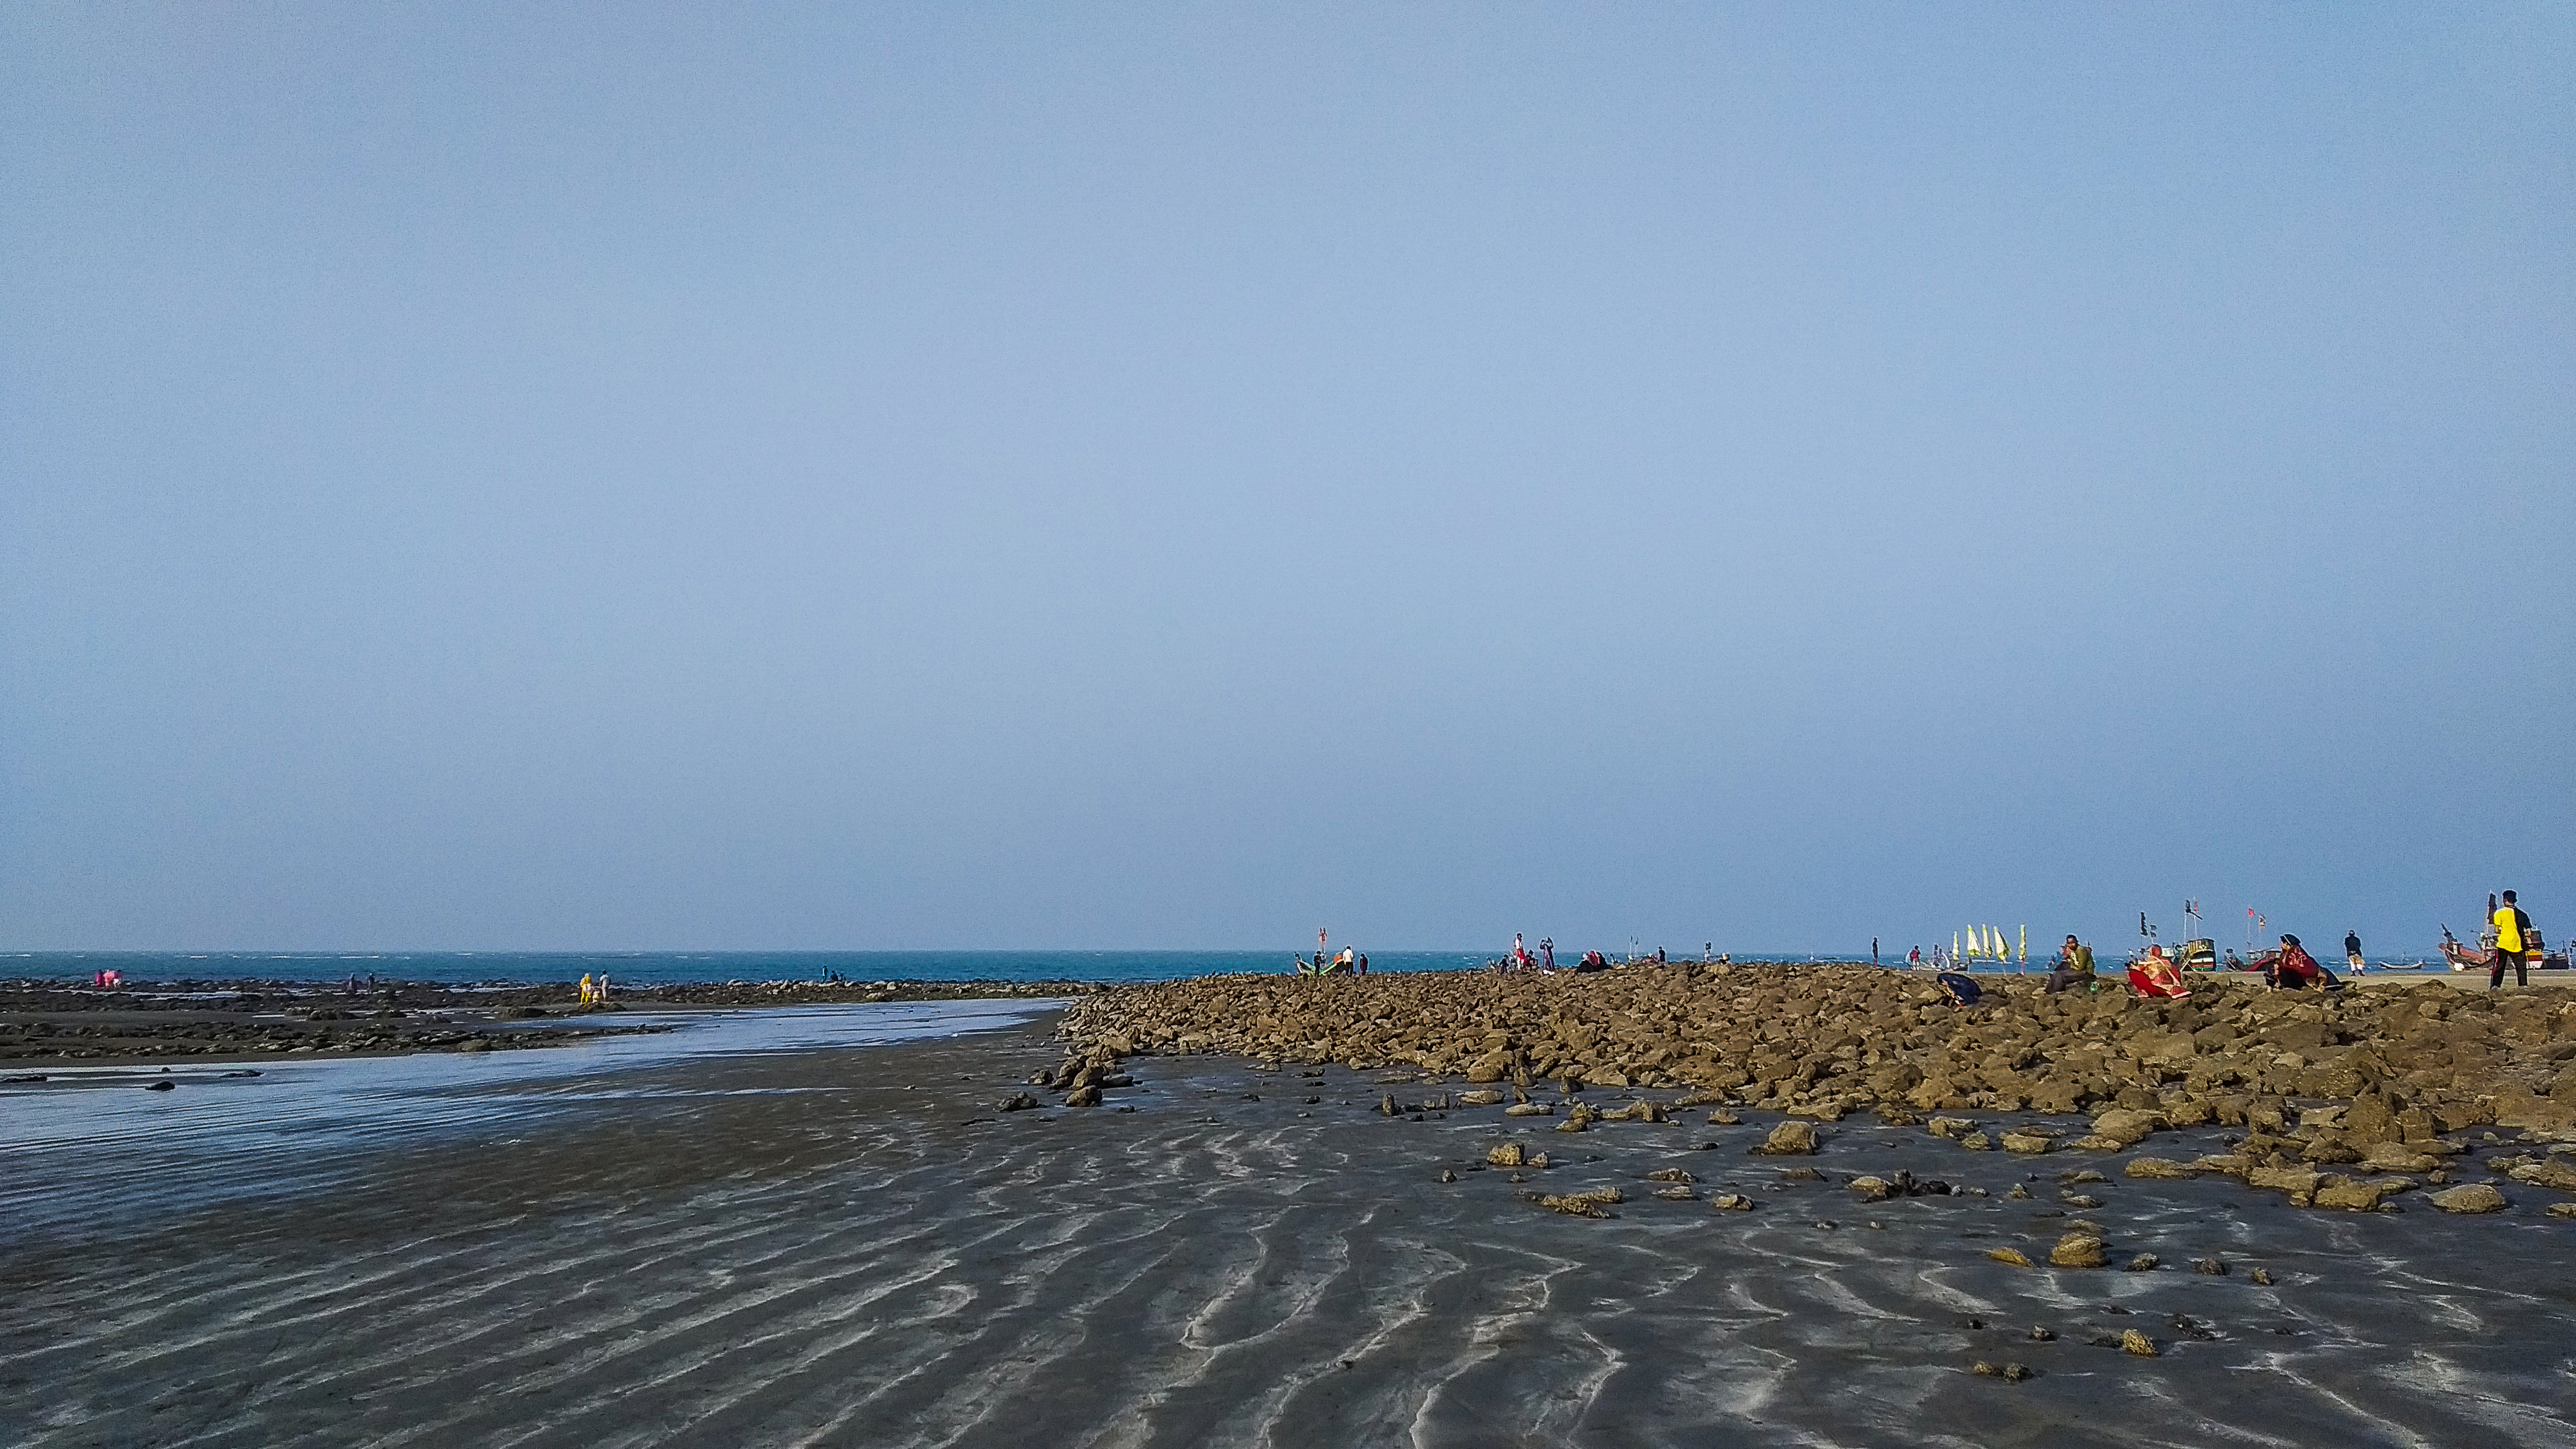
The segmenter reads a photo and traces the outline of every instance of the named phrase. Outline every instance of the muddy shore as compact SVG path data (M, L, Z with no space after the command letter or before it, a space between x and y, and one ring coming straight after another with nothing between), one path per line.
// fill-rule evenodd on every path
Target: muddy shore
M1858 1113L1836 1122L1684 1103L1702 1088L1581 1088L1603 1117L1563 1135L1567 1112L1515 1117L1419 1070L1261 1064L1211 1053L1130 1056L1101 1109L1001 1108L1063 1062L1065 1043L1041 1026L922 1046L800 1052L599 1074L546 1091L435 1087L441 1101L487 1106L443 1134L333 1152L328 1175L269 1199L192 1212L179 1199L97 1216L77 1239L17 1242L0 1259L0 1442L33 1446L412 1443L1063 1446L1917 1445L2540 1444L2571 1437L2568 1236L2497 1165L2528 1151L2491 1128L2468 1132L2451 1170L2513 1190L2500 1214L2316 1214L2217 1178L2128 1179L2112 1155L2016 1156ZM2178 1158L2227 1153L2242 1132L2206 1123L2161 1134ZM1812 1153L1756 1151L1785 1127L1813 1130ZM2108 1262L2051 1262L2069 1238L2103 1245ZM1984 1112L1981 1127L2012 1134L2047 1118ZM418 1058L416 1068L469 1080L481 1063ZM1545 1197L1598 1202L1600 1216L1549 1210Z

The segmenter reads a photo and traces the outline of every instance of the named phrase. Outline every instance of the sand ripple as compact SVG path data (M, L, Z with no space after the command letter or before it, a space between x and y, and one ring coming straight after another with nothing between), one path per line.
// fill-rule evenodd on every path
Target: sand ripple
M2317 1215L2211 1182L2095 1185L2116 1250L2265 1263L2279 1279L2007 1269L1985 1247L2054 1241L2054 1159L1973 1158L1915 1133L1847 1124L1816 1163L1843 1172L1909 1169L1987 1186L1994 1196L1860 1204L1837 1186L1789 1183L1740 1149L1757 1129L1635 1125L1533 1141L1564 1158L1551 1189L1619 1182L1632 1196L1606 1223L1538 1213L1491 1171L1435 1180L1503 1134L1492 1114L1389 1122L1367 1111L1378 1089L1350 1075L1271 1077L1210 1059L1142 1061L1136 1114L992 1111L1007 1083L1052 1051L1028 1034L977 1043L697 1065L597 1082L563 1114L486 1113L341 1149L327 1171L284 1175L279 1197L120 1221L113 1236L20 1228L0 1310L0 1442L28 1445L1200 1445L2057 1444L2434 1445L2573 1442L2567 1237L2539 1221ZM1645 1170L1674 1163L1762 1201L1751 1214L1646 1198ZM2144 1361L2086 1342L2126 1326L2146 1329L2167 1353ZM2014 1386L1965 1374L1975 1358L2026 1360L2043 1376ZM2000 1196L2035 1170L2034 1202Z

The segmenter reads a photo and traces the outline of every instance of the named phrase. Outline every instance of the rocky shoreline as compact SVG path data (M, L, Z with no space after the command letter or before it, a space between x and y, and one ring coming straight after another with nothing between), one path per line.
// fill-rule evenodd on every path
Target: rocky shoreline
M353 994L336 985L266 980L185 981L134 984L110 991L28 981L0 984L0 1063L35 1065L199 1058L251 1059L274 1053L378 1054L429 1051L475 1052L558 1045L605 1035L667 1030L667 1026L622 1024L616 1014L631 1011L1075 996L1098 989L1080 982L723 982L620 987L606 1006L582 1006L573 982L487 989L388 982Z
M1788 1155L1814 1150L1814 1126L1867 1110L1889 1125L1923 1127L1967 1151L2128 1153L2164 1131L2213 1126L2233 1129L2225 1153L2129 1159L2123 1175L2136 1179L2224 1174L2311 1207L2372 1211L2421 1186L2447 1212L2489 1212L2507 1205L2494 1181L2455 1182L2454 1160L2512 1128L2532 1147L2576 1146L2576 991L2459 992L2440 980L2336 993L2274 992L2248 981L2196 977L2190 998L2163 1002L2115 988L2048 996L2037 981L1989 980L1980 1006L1960 1009L1922 975L1863 967L1711 966L1634 966L1592 977L1430 973L1360 979L1233 976L1117 987L1075 1003L1060 1029L1074 1049L1038 1082L1088 1106L1126 1080L1118 1062L1133 1055L1220 1053L1271 1063L1405 1070L1416 1081L1460 1080L1481 1090L1441 1095L1441 1111L1499 1107L1511 1117L1565 1115L1558 1132L1609 1120L1659 1120L1668 1106L1775 1111L1790 1118L1762 1150ZM2485 1165L2519 1183L2576 1195L2576 1158L2544 1151L2493 1155ZM1599 1113L1577 1097L1587 1090L1627 1094L1642 1107ZM2045 1119L2081 1115L2084 1129L2058 1128ZM1680 1093L1667 1105L1641 1096L1658 1089ZM1966 1112L2021 1119L1991 1127ZM2576 1203L2558 1203L2551 1215L2576 1218Z

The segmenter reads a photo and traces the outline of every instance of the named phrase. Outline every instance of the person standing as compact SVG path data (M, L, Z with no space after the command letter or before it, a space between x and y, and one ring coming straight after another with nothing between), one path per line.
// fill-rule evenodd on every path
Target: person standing
M2364 961L2360 939L2355 931L2348 929L2344 944L2348 966L2353 972L2358 973L2364 969Z
M1539 944L1541 956L1541 970L1552 973L1555 969L1553 959L1553 942L1551 937L1542 939Z
M2530 918L2519 907L2515 890L2507 890L2501 893L2501 903L2492 915L2491 925L2494 942L2491 959L2490 990L2500 989L2507 965L2514 967L2518 986L2529 987L2527 943L2531 934Z

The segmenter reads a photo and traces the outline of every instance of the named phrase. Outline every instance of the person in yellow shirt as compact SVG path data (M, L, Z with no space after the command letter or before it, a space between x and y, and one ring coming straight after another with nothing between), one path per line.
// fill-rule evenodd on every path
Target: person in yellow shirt
M2527 946L2532 934L2530 919L2518 906L2516 892L2507 890L2501 893L2501 905L2494 911L2491 921L2495 942L2491 959L2490 990L2500 989L2508 963L2515 969L2518 986L2529 986Z
M578 984L579 1004L586 1007L592 1004L594 999L592 978L586 972L580 979Z

